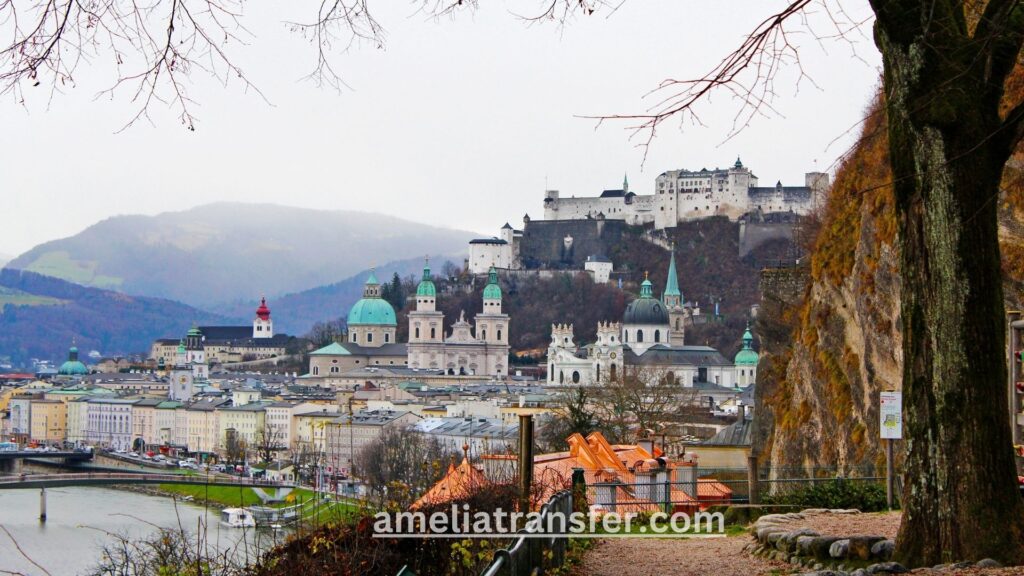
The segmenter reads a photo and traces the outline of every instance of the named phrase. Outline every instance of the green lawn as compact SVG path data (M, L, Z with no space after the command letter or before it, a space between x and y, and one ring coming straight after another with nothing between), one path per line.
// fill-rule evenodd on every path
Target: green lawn
M159 490L181 497L191 496L196 503L208 502L212 505L227 507L242 507L263 504L260 499L250 487L234 486L214 486L183 484L160 484ZM311 506L304 509L304 518L308 520L316 519L320 522L339 521L346 519L359 509L357 505L345 502L326 504L317 507ZM272 507L285 507L307 502L315 497L314 491L304 488L297 488L291 492L284 502L271 504Z

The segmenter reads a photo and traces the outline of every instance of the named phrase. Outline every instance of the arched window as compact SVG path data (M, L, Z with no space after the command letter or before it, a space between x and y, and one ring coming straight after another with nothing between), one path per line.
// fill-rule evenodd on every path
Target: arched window
M432 339L436 338L436 329L432 327L430 331L430 338Z
M559 374L559 383L562 384L564 383L564 372L560 371Z
M417 338L417 340L420 336L420 331L418 327L416 328L415 329L415 338Z
M636 335L636 342L639 343L643 343L643 331L638 329Z
M351 341L354 343L358 343L358 332L353 331L351 334Z
M679 330L681 327L681 318L677 317L675 321L675 326L676 330Z
M580 381L580 373L577 371L573 371L572 376L572 382L577 385Z
M596 367L596 382L600 384L601 378L601 367L599 363Z
M660 330L655 330L654 335L654 341L655 343L659 343L660 341Z
M613 363L610 367L610 378L613 382L617 381L617 365Z
M499 329L497 332L497 340L500 341L501 341L502 337L502 331Z
M481 337L482 340L486 340L487 338L487 334L486 329L483 329L481 332L482 336Z

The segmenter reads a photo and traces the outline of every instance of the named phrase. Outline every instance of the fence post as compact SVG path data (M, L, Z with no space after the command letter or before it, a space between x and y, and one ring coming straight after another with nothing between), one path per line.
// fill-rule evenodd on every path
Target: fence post
M533 434L533 420L531 414L520 414L519 419L519 472L520 512L529 513L530 509L534 457Z
M572 470L571 512L586 512L588 507L586 495L586 482L583 468L577 467Z
M671 479L671 475L666 468L666 474L664 478L664 483L663 487L664 491L664 511L666 514L671 516L672 512ZM695 500L699 498L695 493L694 496Z
M758 465L758 459L756 455L752 453L748 458L748 475L747 479L748 483L748 500L749 504L760 504L759 486Z

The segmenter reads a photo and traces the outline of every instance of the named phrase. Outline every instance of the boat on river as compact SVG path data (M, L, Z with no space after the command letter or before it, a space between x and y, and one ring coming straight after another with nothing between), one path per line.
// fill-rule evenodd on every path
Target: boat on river
M237 528L256 527L256 520L252 513L246 509L242 508L227 508L221 511L221 524L228 527Z

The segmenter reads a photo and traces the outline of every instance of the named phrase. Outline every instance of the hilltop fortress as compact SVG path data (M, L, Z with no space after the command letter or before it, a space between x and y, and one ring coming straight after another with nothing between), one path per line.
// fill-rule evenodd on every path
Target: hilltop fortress
M654 194L640 195L629 190L628 180L624 180L622 190L605 190L599 197L560 197L559 192L554 190L546 191L544 201L544 220L620 220L632 225L653 224L655 229L671 228L681 222L722 215L733 221L750 212L807 214L822 202L829 185L829 177L826 173L812 172L805 174L805 186L783 186L780 181L773 187L759 187L757 176L737 158L733 167L723 169L691 171L683 169L667 171L656 177Z

